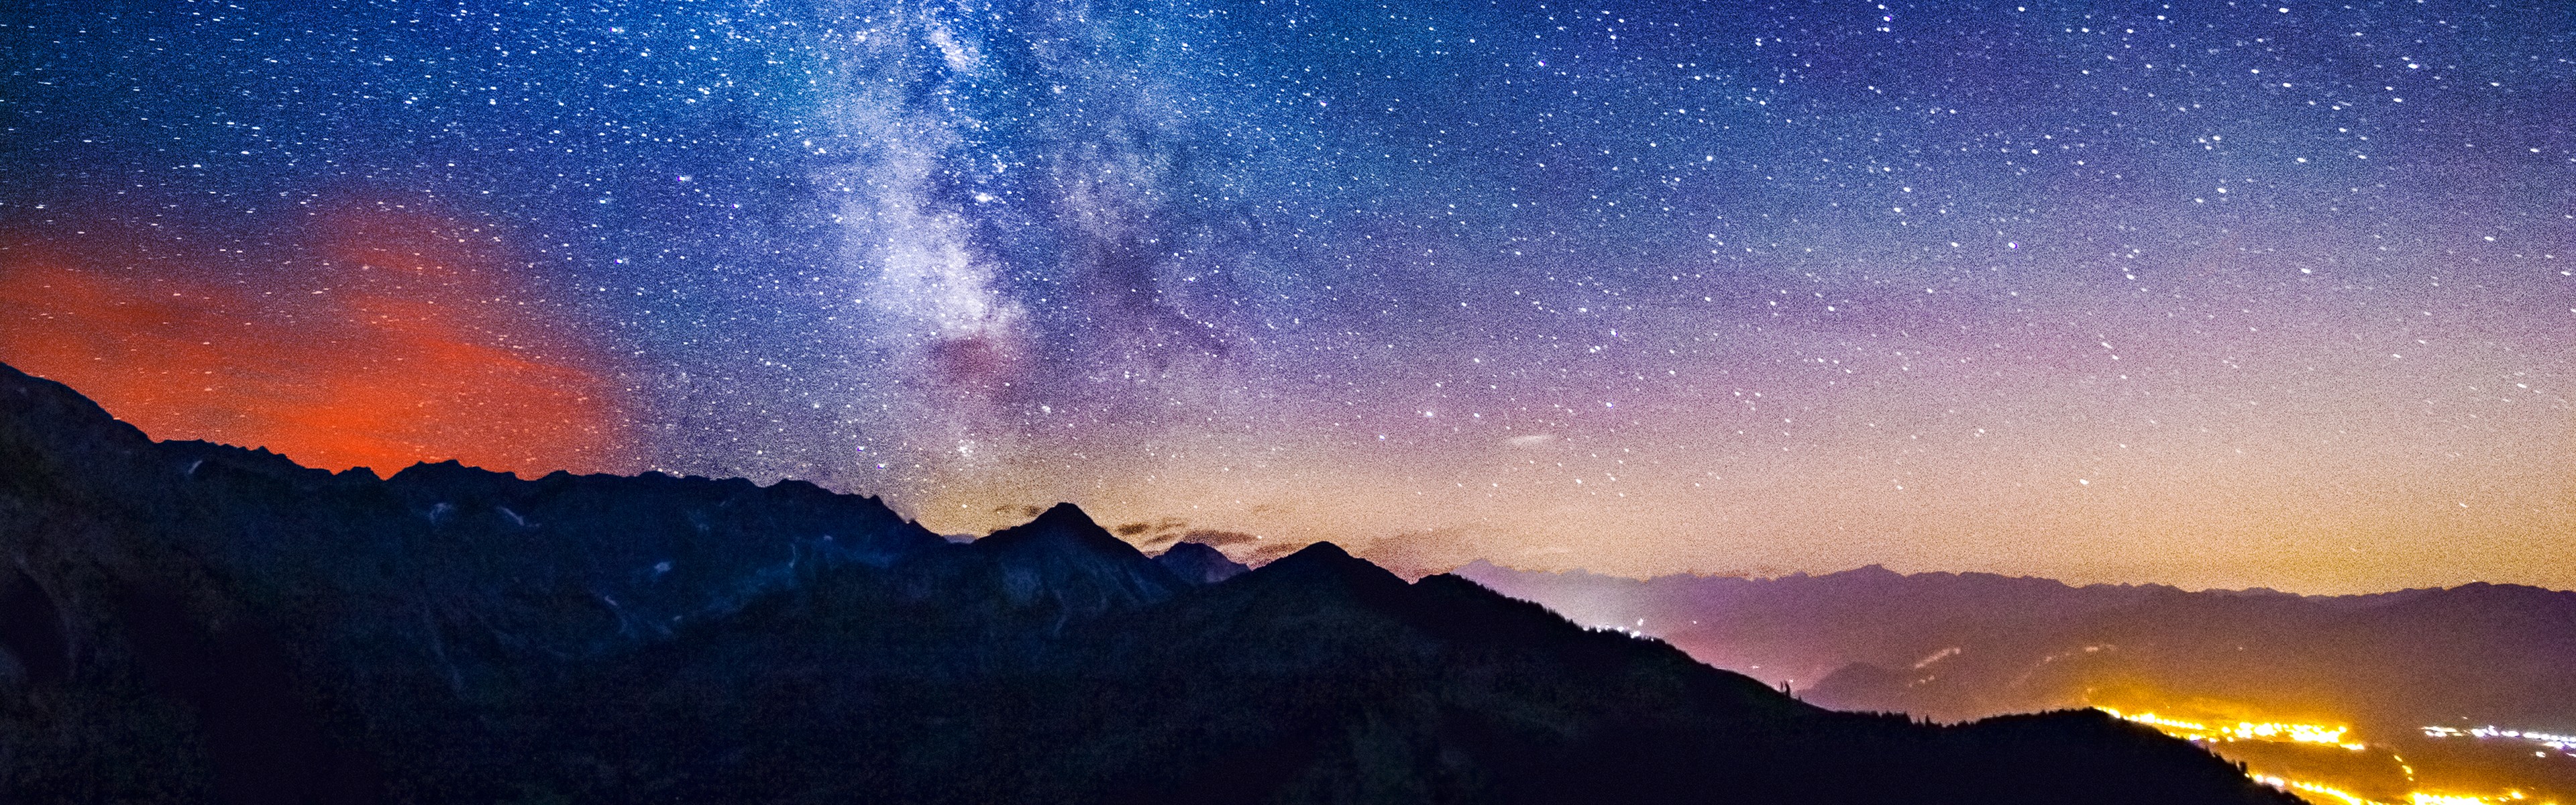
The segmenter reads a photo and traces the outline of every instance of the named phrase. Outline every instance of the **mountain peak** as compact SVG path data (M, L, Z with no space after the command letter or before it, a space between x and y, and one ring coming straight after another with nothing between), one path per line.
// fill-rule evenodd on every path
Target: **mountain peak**
M1049 539L1070 542L1096 548L1108 548L1110 543L1126 547L1129 552L1134 552L1133 547L1113 536L1075 504L1061 501L1026 523L998 530L976 541L994 547L1007 547L1029 542Z
M1178 577L1128 543L1113 536L1073 503L1059 503L1025 524L996 531L970 544L975 552L1012 568L1008 597L1016 603L1028 603L1043 598L1057 601L1070 609L1096 614L1111 609L1162 600L1184 586Z
M1046 526L1076 528L1098 528L1098 524L1077 505L1069 502L1059 502L1046 510L1026 525L1031 526Z
M1886 580L1903 578L1903 574L1893 571L1878 562L1838 572L1825 574L1816 578L1837 578L1847 580Z
M1332 542L1319 541L1253 571L1264 578L1288 580L1301 585L1336 584L1357 592L1399 591L1409 586L1403 579L1375 564L1354 556Z
M127 454L148 447L150 440L142 431L115 418L94 402L62 383L25 373L0 362L0 442L37 454L90 457L83 462L110 455Z

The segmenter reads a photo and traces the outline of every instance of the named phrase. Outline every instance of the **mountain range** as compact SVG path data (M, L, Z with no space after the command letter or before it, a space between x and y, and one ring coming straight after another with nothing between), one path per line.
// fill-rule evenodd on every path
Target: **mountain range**
M518 477L446 463L415 465L392 476L308 469L261 450L149 438L62 385L0 367L0 800L17 802L428 803L465 802L1672 802L2291 803L2201 748L2092 711L2060 711L1942 726L1902 716L1830 711L1651 639L1585 627L1452 574L1407 581L1323 542L1249 570L1198 544L1148 557L1066 504L972 542L943 540L872 499L811 486L660 475Z
M2121 684L2152 689L2167 697L2266 703L2282 714L2328 717L2387 734L2445 723L2513 724L2575 733L2576 592L2484 583L2347 596L2302 596L2267 590L2187 591L2164 585L2069 585L2050 580L1972 573L1899 574L1876 565L1837 573L1763 579L1677 575L1641 580L1584 573L1533 573L1478 563L1455 572L1500 592L1551 606L1577 622L1618 627L1664 640L1711 664L1796 686L1807 700L1843 709L1899 710L1944 720L2092 704Z
M1614 627L1667 641L1703 661L1793 687L1805 701L1843 710L1906 712L1943 721L1964 721L2002 714L2094 705L2203 727L2178 731L2211 736L2222 725L2302 723L2347 730L2338 742L2374 751L2297 752L2261 741L2220 741L2220 753L2273 769L2304 768L2378 799L2403 800L2421 787L2576 797L2576 748L2567 737L2465 736L2470 730L2576 736L2576 592L2486 583L2361 595L2303 596L2262 589L2187 591L2164 585L2068 585L2050 580L1971 573L1901 574L1876 566L1828 574L1757 578L1676 575L1642 580L1583 573L1524 572L1478 563L1456 572L1503 594L1548 605L1579 623Z

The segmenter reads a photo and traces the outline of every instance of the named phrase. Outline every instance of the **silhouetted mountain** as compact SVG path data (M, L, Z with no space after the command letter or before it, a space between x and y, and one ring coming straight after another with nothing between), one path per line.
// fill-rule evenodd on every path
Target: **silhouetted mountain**
M1175 802L1566 802L1570 801L2288 803L2197 748L2085 711L1947 727L1818 709L1655 642L1583 628L1450 575L1410 583L1324 544L1242 574L1190 552L1150 560L1067 505L973 543L952 543L901 519L878 502L791 482L555 475L529 481L449 464L418 465L389 478L303 469L274 454L198 443L154 443L65 388L0 367L0 795L13 802Z
M1179 542L1155 557L1157 562L1180 578L1195 584L1209 584L1223 581L1249 571L1249 567L1234 561L1213 547L1196 542Z

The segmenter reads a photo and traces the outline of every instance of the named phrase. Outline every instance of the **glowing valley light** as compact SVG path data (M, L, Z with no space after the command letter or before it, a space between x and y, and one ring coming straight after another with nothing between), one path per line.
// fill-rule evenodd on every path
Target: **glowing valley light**
M2507 729L2489 725L2465 730L2444 726L2426 726L2421 728L2426 737L2434 738L2465 737L2480 739L2498 738L2527 741L2576 757L2576 735L2559 734L2536 731Z
M2283 740L2302 743L2334 744L2357 750L2363 748L2363 744L2346 742L2341 739L2349 728L2306 724L2268 722L2264 723L2240 722L2222 729L2229 737L2240 739Z
M2460 794L2438 794L2418 791L2409 793L2408 799L2398 802L2387 802L2365 798L2339 788L2301 780L2295 780L2273 775L2255 774L2250 776L2254 781L2277 789L2326 798L2349 805L2510 805L2529 801L2521 791L2512 791L2500 796L2488 797Z
M2262 722L2240 721L2233 724L2209 724L2162 717L2152 712L2129 714L2106 707L2095 707L2115 717L2156 727L2162 731L2190 740L2228 741L2253 740L2332 745L2359 752L2367 747L2362 742L2344 740L2350 727L2288 722Z
M2412 792L2408 805L2496 805L2524 800L2523 796L2518 792L2498 797L2485 797L2455 794L2435 794L2423 792Z
M2249 741L2337 746L2354 752L2371 748L2359 740L2347 740L2350 727L2290 722L2262 722L2206 723L2158 715L2153 712L2128 713L2097 705L2093 708L2123 720L2147 725L2171 736L2203 744ZM2259 783L2309 797L2313 802L2339 802L2345 805L2528 805L2534 803L2524 791L2510 790L2493 796L2413 791L2400 800L2373 800L2334 786L2249 770L2248 777ZM2531 741L2565 752L2576 745L2576 736L2487 726L2469 729L2427 725L2420 730L2428 737L2516 740ZM2405 774L2409 787L2415 784L2415 769L2401 756L2391 751L2389 756ZM2535 805L2557 805L2550 801Z
M2330 786L2268 775L2256 775L2252 778L2260 783L2279 789L2314 794L2330 798L2351 805L2378 805L2372 801Z
M2160 717L2153 712L2139 713L2125 713L2109 707L2097 705L2093 708L2120 719L2167 729L2171 731L2180 731L2192 733L2209 733L2213 731L2209 726L2200 723ZM2177 737L2195 738L2194 734Z

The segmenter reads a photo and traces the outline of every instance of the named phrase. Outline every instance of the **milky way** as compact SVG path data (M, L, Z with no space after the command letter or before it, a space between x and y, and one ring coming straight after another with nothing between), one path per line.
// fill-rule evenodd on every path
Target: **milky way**
M557 6L468 2L39 4L8 16L0 110L0 359L73 384L157 436L265 445L311 464L395 471L410 460L454 458L497 468L794 477L876 495L943 531L983 531L1069 499L1149 548L1194 533L1247 558L1326 538L1416 571L1487 557L1520 567L1775 573L1862 565L2333 591L2484 579L2576 587L2576 136L2576 15L2547 3L1557 4L643 2Z

